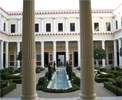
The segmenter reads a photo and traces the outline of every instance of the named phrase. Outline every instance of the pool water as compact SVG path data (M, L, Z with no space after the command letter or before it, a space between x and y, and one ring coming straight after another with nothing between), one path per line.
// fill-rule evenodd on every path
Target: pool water
M51 87L49 88L54 89L66 89L70 88L67 77L66 78L66 74L65 70L61 69L63 70L60 70L56 71L56 73L53 81L52 82Z

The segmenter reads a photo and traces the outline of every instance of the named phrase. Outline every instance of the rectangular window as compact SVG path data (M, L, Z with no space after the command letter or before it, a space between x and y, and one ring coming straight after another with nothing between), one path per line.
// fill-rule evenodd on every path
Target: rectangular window
M51 25L52 24L48 23L46 25L46 32L51 32Z
M108 59L111 60L112 60L112 53L109 53L108 55Z
M41 61L41 55L36 55L36 59L37 61Z
M14 62L14 55L10 55L10 61L13 62Z
M116 19L116 29L118 29L118 21Z
M106 31L111 31L111 23L110 22L106 22Z
M15 33L15 24L11 24L11 33Z
M4 23L4 27L3 28L5 32L6 30L6 23Z
M99 23L95 22L94 25L94 31L99 31Z
M58 23L58 32L62 32L63 30L63 23Z
M35 24L35 32L39 32L39 24Z
M75 23L70 23L70 31L75 31Z

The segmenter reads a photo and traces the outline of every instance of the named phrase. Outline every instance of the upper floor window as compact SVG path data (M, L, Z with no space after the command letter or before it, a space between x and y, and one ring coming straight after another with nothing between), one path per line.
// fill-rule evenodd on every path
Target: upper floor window
M39 24L35 24L35 32L39 32Z
M51 32L51 25L52 24L48 23L46 25L46 32Z
M75 23L70 23L70 31L75 31Z
M11 24L11 33L15 33L15 24Z
M94 31L99 31L99 24L100 23L96 22L94 24Z
M6 30L6 24L5 22L3 28L5 32Z
M63 30L63 23L58 23L58 32L62 32Z
M116 29L118 29L118 21L116 19Z
M111 31L111 23L110 22L106 22L106 31Z

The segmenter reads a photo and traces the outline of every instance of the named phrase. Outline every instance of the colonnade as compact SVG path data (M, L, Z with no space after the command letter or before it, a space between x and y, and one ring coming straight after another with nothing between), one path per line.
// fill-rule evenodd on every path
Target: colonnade
M3 55L1 55L2 54L6 53L5 54L5 68L8 68L9 66L9 45L13 42L9 42L3 41L1 40L0 42L0 60L1 64L0 62L1 67L0 68L3 69ZM122 46L121 41L122 43L122 40L120 39L117 40L113 40L112 43L113 41L113 59L114 57L113 62L114 62L113 64L114 66L118 66L117 59L117 52L121 52L119 51ZM44 49L46 41L41 41L40 44L40 48L41 48L40 52L41 56L41 67L44 67L44 54L45 50ZM57 48L56 50L57 46L57 42L60 42L58 41L54 41L56 40L52 41L53 43L53 53L52 58L53 56L53 63L54 61L57 62L56 56ZM67 61L69 61L69 42L72 40L63 41L65 42L65 44L66 60ZM19 53L21 49L21 42L19 41L13 43L16 43L16 48L15 52L16 50L15 57L16 55L16 58ZM78 59L78 66L80 66L80 41L78 40L76 41L77 43ZM106 42L107 42L106 40L102 40L103 41L100 41L102 46L102 50L103 48L106 52ZM106 67L107 66L109 61L106 59L107 60L103 59L102 60L102 67ZM15 66L18 68L21 66L20 63L20 61L19 60L15 60L14 65ZM119 54L119 66L122 66L121 60L122 62L122 58ZM4 49L5 47L5 51Z

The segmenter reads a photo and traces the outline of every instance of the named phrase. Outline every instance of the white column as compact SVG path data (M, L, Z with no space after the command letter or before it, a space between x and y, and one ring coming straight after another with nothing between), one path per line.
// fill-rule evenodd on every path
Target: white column
M44 68L44 41L42 41L41 44L41 67Z
M40 23L40 28L41 26L40 31L42 33L44 33L44 19L43 18L39 19L41 20Z
M20 19L18 19L17 22L17 32L20 33Z
M55 31L55 18L53 18L52 30L53 34Z
M117 42L118 41L114 40L114 65L116 68L117 64Z
M68 61L69 63L69 43L68 42L70 41L65 41L65 45L66 57L66 63Z
M93 42L92 25L92 21L91 17L92 19L91 12L91 0L80 0L80 35L81 51L81 80L80 84L81 88L81 100L96 100L96 96L94 88L94 74L93 57Z
M9 52L8 47L8 42L6 42L6 68L8 68L8 50Z
M36 62L35 64L36 60L35 47L35 19L34 21L35 17L35 9L34 4L35 6L35 0L23 0L23 30L22 34L23 32L22 39L22 68L23 66L22 71L22 96L21 100L38 100L38 99L36 91L36 75L35 71L36 67Z
M106 50L105 49L105 40L102 40L102 49ZM102 59L102 67L105 67L105 59Z
M77 17L77 33L81 32L80 31L80 19L81 18Z
M53 63L55 61L56 64L56 41L53 41Z
M68 18L66 16L65 19L64 31L66 34L68 31Z
M80 67L80 41L78 41L78 67Z
M0 69L3 69L3 41L1 41L0 44Z
M17 57L19 55L20 49L20 42L17 42ZM17 60L17 68L20 68L20 60Z
M121 45L121 39L118 40L119 45L118 43L119 49L119 65L122 69L122 57L120 55L120 49L122 46L121 47L122 43Z

